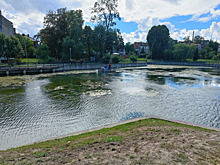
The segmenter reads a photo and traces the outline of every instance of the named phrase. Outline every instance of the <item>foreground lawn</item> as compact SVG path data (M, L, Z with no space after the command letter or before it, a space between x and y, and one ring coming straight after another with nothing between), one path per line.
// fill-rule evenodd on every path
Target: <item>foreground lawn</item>
M3 164L220 164L220 132L212 131L205 129L175 123L157 119L147 119L100 130L79 135L40 143L0 152L0 163Z

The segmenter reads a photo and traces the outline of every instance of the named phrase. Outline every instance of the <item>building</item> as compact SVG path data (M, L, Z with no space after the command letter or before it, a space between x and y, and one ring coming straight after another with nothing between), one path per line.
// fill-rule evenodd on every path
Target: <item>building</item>
M38 41L35 39L31 37L30 36L29 34L25 35L26 34L22 34L23 37L27 38L32 41L33 41L33 45L35 48L35 49L39 47L39 41Z
M0 33L4 33L8 38L10 35L15 35L16 33L16 31L14 27L13 29L13 23L11 22L7 19L1 14L1 9L0 12Z
M217 51L217 53L220 53L220 44Z
M202 50L202 45L200 44L195 44L195 45L198 50L198 51Z
M137 54L144 53L148 53L149 51L149 47L147 43L141 42L135 42L134 45L135 50L139 53Z

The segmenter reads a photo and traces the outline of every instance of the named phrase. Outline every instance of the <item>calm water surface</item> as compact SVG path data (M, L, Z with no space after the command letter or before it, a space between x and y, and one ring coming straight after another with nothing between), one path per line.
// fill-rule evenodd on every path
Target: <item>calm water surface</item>
M64 75L45 76L19 87L0 87L0 150L11 148L67 134L121 121L144 116L155 116L178 120L202 125L211 127L220 128L220 71L216 69L188 68L161 66L150 66L146 68L138 68L122 69L119 73L102 75L98 75L95 73L68 74Z

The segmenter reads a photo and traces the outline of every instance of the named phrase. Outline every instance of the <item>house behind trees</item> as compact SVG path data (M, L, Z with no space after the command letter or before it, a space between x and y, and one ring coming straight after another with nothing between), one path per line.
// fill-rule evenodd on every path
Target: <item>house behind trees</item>
M149 51L149 47L147 43L141 42L135 42L134 45L135 50L139 53L137 54L144 53L148 53Z

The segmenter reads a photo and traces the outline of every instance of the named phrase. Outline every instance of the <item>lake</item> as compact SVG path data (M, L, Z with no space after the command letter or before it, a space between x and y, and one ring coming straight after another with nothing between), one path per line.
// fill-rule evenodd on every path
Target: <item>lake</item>
M1 79L6 81L4 86L0 86L0 150L16 147L72 133L135 118L147 116L153 116L182 121L210 127L220 128L220 69L188 67L168 66L149 66L144 68L133 68L119 69L117 73L109 74L98 74L94 71L83 71L55 74L49 74L36 76L0 77Z

